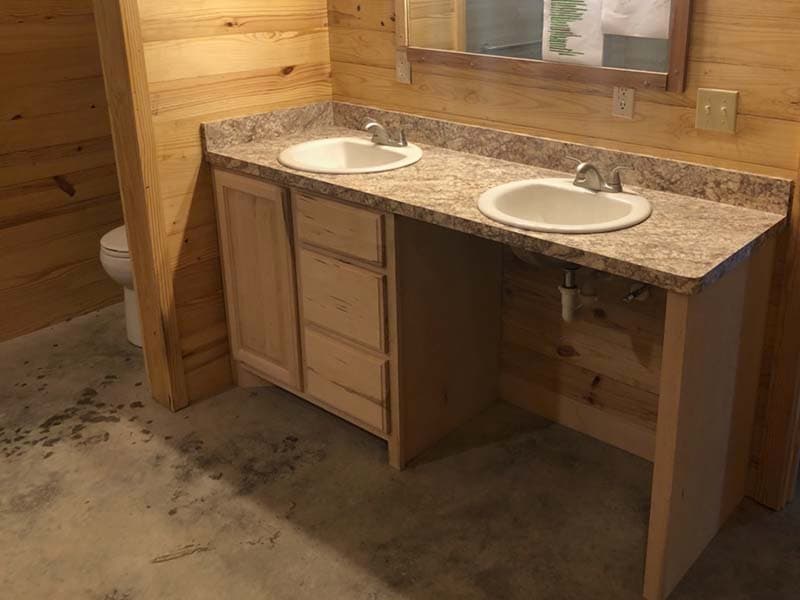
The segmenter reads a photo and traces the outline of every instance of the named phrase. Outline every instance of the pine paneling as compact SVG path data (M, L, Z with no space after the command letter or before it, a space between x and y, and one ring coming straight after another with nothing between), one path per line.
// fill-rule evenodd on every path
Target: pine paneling
M800 13L795 0L766 0L755 4L746 0L695 0L691 29L687 90L682 94L637 90L636 116L631 122L610 116L612 90L606 87L566 81L532 80L518 76L414 64L412 86L397 84L394 71L395 0L330 0L333 91L335 100L370 105L611 148L792 178L796 178L800 143L800 63L796 60L800 39ZM786 481L793 481L796 441L798 336L790 308L798 303L788 283L798 278L797 244L800 228L796 219L791 233L782 241L778 255L787 257L776 266L767 352L771 362L766 363L753 450L751 492L761 502L780 509L788 498ZM739 127L735 137L694 129L696 94L699 87L740 90ZM508 367L518 369L511 353L506 352Z
M206 397L230 385L231 379L216 223L209 170L203 162L200 140L200 123L325 100L331 98L330 63L327 3L323 0L208 0L201 3L191 1L138 0L154 128L168 260L174 291L185 377L190 400Z
M99 241L103 234L122 223L121 209L91 2L87 0L5 0L0 6L0 79L3 83L3 93L0 97L0 307L0 340L11 338L121 300L121 291L104 273L99 261Z
M558 289L563 277L561 268L546 262L533 267L507 252L504 261L503 307L503 338L501 360L501 398L646 458L652 461L658 405L666 296L663 290L653 289L647 301L625 304L620 301L630 290L632 282L618 277L600 276L593 280L598 298L595 303L586 303L571 323L564 322L561 315L561 297ZM585 283L590 275L589 271L579 273L579 281Z
M794 177L800 144L800 67L793 59L800 40L800 15L790 1L772 0L760 4L757 12L748 1L698 0L692 25L688 89L683 95L648 91L638 93L637 116L632 122L611 117L611 89L569 82L535 81L519 77L415 64L413 85L407 86L394 82L394 0L376 0L364 11L359 0L331 0L331 41L335 99L475 123L492 124L502 128L621 149ZM697 86L740 89L742 104L739 132L735 137L694 130L695 99Z

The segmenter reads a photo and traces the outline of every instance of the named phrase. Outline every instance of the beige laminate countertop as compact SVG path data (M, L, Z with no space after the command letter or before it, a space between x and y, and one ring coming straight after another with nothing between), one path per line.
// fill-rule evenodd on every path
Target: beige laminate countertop
M206 158L214 166L269 180L278 184L302 189L486 238L505 244L636 280L683 294L696 293L748 257L753 249L782 226L786 216L663 192L631 187L631 191L648 198L653 206L652 218L630 229L610 233L569 235L533 232L506 226L488 219L477 209L478 196L491 187L518 180L571 175L542 168L420 144L425 153L420 162L408 168L383 173L362 175L323 175L296 171L282 166L277 159L279 152L291 145L319 138L366 135L344 127L322 126L277 138L222 146L208 144Z

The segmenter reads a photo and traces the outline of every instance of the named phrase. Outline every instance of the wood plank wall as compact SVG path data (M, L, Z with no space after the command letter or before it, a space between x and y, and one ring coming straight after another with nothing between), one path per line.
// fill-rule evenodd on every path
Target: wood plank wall
M532 266L507 250L504 261L503 306L503 340L501 358L501 394L503 399L652 461L654 454L666 302L665 290L654 289L641 301L622 303L635 281L589 271L579 271L579 284L591 284L597 297L596 302L586 302L572 323L562 321L560 286L563 280L562 269L551 261L540 259Z
M327 100L331 97L327 3L323 0L208 0L199 3L192 0L138 0L147 76L150 93L169 266L173 285L185 379L189 401L206 397L231 385L228 346L216 225L209 170L203 165L199 131L202 122Z
M0 312L0 341L8 339L122 300L122 290L106 276L99 262L99 239L123 221L91 0L3 0L0 4L0 124Z
M330 0L334 99L401 110L603 146L795 177L800 146L800 66L795 59L800 41L800 15L793 0L763 0L756 11L748 0L696 0L691 32L688 90L681 94L647 91L637 93L636 117L632 122L611 117L611 88L572 82L533 80L511 75L472 71L432 65L414 65L412 86L394 82L394 0ZM741 90L739 133L733 137L694 129L696 91L699 86Z
M611 88L572 82L527 79L518 76L429 65L414 65L412 86L395 82L394 0L330 0L333 94L335 100L370 105L594 145L797 179L800 146L800 63L796 60L800 39L800 14L795 0L765 0L756 4L745 0L695 0L691 26L687 90L680 94L638 90L635 120L625 121L610 116ZM796 324L787 308L795 304L786 283L797 278L799 260L787 258L776 266L767 352L782 352L781 370L766 363L752 459L751 494L766 504L779 509L786 502L787 459L782 458L795 433L779 423L782 415L795 414L797 387L791 375L797 362ZM694 129L697 87L732 89L741 91L738 130L734 137ZM791 257L798 249L800 222L795 218L792 235L782 239L777 255Z

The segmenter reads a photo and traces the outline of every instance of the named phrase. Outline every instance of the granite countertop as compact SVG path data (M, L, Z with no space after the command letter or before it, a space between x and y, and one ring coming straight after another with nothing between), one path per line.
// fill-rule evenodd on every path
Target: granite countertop
M746 208L659 191L633 187L627 190L644 196L652 203L653 213L650 219L635 227L611 233L567 235L520 230L490 220L477 209L477 198L485 191L494 186L518 180L551 177L571 177L568 173L421 144L425 154L417 165L390 172L362 175L323 175L296 171L283 166L277 160L280 151L293 144L326 137L367 135L344 127L321 125L277 137L225 144L218 135L206 140L206 158L212 165L270 180L278 184L326 195L497 241L501 243L647 283L682 294L696 293L747 258L760 243L779 230L786 219L785 215Z

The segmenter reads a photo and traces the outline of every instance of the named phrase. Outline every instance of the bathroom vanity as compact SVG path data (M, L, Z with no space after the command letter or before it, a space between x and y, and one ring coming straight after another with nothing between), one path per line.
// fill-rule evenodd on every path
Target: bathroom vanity
M356 133L345 118L332 123L328 106L206 125L206 156L213 168L232 355L239 386L277 385L387 440L390 465L400 468L500 398L504 266L510 248L530 256L545 256L580 266L585 273L601 273L649 287L665 304L661 319L655 430L610 424L589 407L550 403L544 415L653 461L654 468L644 594L650 600L666 597L743 498L776 234L785 219L785 211L753 210L664 191L635 189L652 204L653 216L637 227L609 233L577 235L525 231L487 219L477 208L478 195L495 186L515 181L568 175L528 164L498 159L485 149L477 155L431 144L420 144L425 156L415 165L386 173L337 175L300 172L281 165L276 158L288 145ZM452 136L454 124L408 120L410 139L427 128L468 145L470 135L487 135L465 128ZM396 124L405 117L385 114L380 116ZM352 122L363 117L362 109L352 109Z

